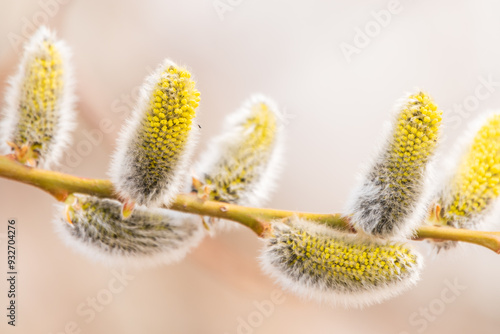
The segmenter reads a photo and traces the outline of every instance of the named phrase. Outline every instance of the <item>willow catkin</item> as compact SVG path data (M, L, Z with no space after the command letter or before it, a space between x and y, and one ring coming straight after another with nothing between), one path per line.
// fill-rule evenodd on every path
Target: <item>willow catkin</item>
M74 103L73 80L69 49L63 41L57 39L54 33L42 25L25 45L23 56L17 72L9 81L9 86L5 96L6 106L3 110L3 119L0 125L0 141L4 151L12 151L20 162L46 169L50 168L59 163L64 150L70 143L71 132L74 128L73 122L75 115L73 107ZM10 146L8 150L6 144Z
M204 234L200 220L190 215L159 208L152 209L138 206L126 220L121 217L122 204L115 200L99 198L87 195L76 194L67 200L65 206L59 206L58 215L55 223L61 237L65 240L67 245L92 258L111 265L119 265L130 264L136 266L144 266L159 263L171 263L184 258L187 253L199 243Z
M468 135L463 136L461 141L457 145L456 156L449 159L446 169L451 171L438 192L435 201L435 206L433 211L436 215L436 219L442 224L457 228L474 229L480 229L489 225L493 225L498 218L500 187L500 112L496 111L488 113L471 125ZM449 248L457 243L449 241L434 243L441 248Z
M110 173L111 178L118 192L123 199L142 205L155 206L162 204L168 205L179 189L185 176L195 139L195 132L192 128L200 98L200 93L196 90L194 81L188 71L166 59L145 82L138 102L129 121L121 133L118 142L118 147L113 158Z
M428 94L418 92L405 98L397 110L391 125L391 130L386 141L365 173L360 184L354 191L347 211L356 227L361 229L366 233L382 237L405 237L410 235L413 231L425 218L428 203L426 198L429 169L429 164L432 160L437 146L442 113Z
M260 94L249 99L242 108L229 116L226 121L224 132L209 143L206 153L198 164L196 170L196 176L200 182L199 187L193 190L203 193L208 188L208 199L242 205L253 206L261 206L273 190L282 159L283 143L283 120L274 102Z
M274 222L265 243L261 258L261 262L265 271L273 276L285 288L301 296L335 304L340 304L349 307L360 307L380 302L396 295L413 286L419 278L422 262L422 257L408 246L400 243L347 233L297 218L293 218L286 223Z

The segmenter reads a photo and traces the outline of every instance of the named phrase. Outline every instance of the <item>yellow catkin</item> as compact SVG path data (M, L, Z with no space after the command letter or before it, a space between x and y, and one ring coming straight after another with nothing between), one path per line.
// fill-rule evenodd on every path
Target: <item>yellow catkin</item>
M236 118L227 126L227 130L213 141L209 147L207 154L198 171L203 185L207 185L210 190L208 194L209 199L232 203L251 205L261 205L259 199L267 197L279 158L279 148L281 131L277 111L272 102L265 98L257 96L250 100L245 107L229 117ZM206 187L200 187L197 191L203 192Z
M425 187L427 167L436 149L442 117L442 112L433 101L430 96L422 92L407 97L399 109L393 122L392 131L385 145L368 171L361 185L356 191L349 210L353 217L353 222L367 233L383 236L406 236L411 233L413 228L424 219L425 209L421 202Z
M318 226L313 223L294 218L286 225L282 223L275 223L266 244L262 258L266 270L272 274L288 288L300 294L339 303L343 303L349 306L360 306L380 301L394 295L415 283L418 278L421 261L420 255L407 246L393 242L384 242L338 231L324 226Z
M19 123L15 133L14 142L19 147L25 144L31 144L33 149L42 154L47 149L47 145L50 141L58 121L56 111L56 106L64 84L62 79L63 73L60 54L53 44L44 40L42 48L37 56L33 57L26 67L26 73L21 88L19 102Z
M442 208L440 214L442 219L450 226L469 228L473 228L480 223L483 217L489 210L493 201L497 199L500 193L500 113L495 113L487 117L460 159L456 170L449 182L441 193L437 202Z
M440 126L442 118L442 112L427 94L420 92L409 97L407 102L401 110L397 119L397 124L388 150L386 154L387 169L390 173L391 180L385 180L382 176L379 181L388 183L390 187L394 188L397 195L402 198L408 197L406 184L412 183L415 178L420 178L421 169L427 162L435 150Z
M146 99L141 100L134 112L134 117L120 139L121 143L115 156L111 173L112 180L123 197L138 203L147 205L161 202L166 204L177 190L183 177L184 170L191 151L193 138L192 132L193 120L196 115L195 111L199 104L200 94L196 89L190 73L184 68L176 65L167 60L148 80L145 85Z
M66 45L61 41L56 39L54 34L45 27L41 27L31 38L26 45L23 57L17 74L10 79L10 86L5 98L7 106L2 124L2 136L6 136L4 139L11 147L19 161L46 168L58 163L64 149L69 143L70 133L73 129L73 89L71 72L69 66L69 55Z
M152 175L160 174L159 169L164 166L167 167L173 163L184 148L192 125L192 120L195 115L195 110L198 105L200 93L195 88L195 82L190 79L191 75L187 70L173 66L169 66L162 74L160 81L157 83L149 102L149 107L146 112L145 117L144 126L139 134L140 138L137 144L142 146L138 148L143 150L149 164L146 167Z

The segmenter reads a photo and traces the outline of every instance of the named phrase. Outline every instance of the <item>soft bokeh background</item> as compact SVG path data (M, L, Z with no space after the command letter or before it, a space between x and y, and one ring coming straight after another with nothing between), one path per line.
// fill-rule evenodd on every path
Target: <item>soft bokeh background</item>
M261 92L273 97L289 116L286 162L279 188L269 206L283 209L337 213L343 208L360 165L369 158L393 103L405 92L420 87L429 90L446 113L445 152L473 118L488 108L500 108L500 4L496 1L464 0L460 1L400 0L398 13L377 34L374 13L388 8L390 1L307 1L245 0L165 1L1 0L0 7L0 75L2 92L7 76L14 72L20 53L19 43L32 33L32 25L47 23L73 48L77 82L79 123L71 153L64 158L65 170L80 176L105 177L116 134L129 110L141 81L165 56L190 67L197 78L202 97L200 116L202 135L199 151L203 150L205 141L220 131L222 119L252 93ZM109 268L93 263L65 247L53 231L54 200L36 188L1 179L0 184L0 268L5 274L6 222L11 216L18 220L19 276L18 325L14 330L6 325L6 280L0 279L0 333L306 333L498 333L500 329L500 257L489 250L468 246L434 257L424 243L417 243L428 260L418 287L385 303L361 310L346 310L299 299L288 293L266 313L259 310L255 303L268 303L279 288L260 271L257 258L260 243L249 230L243 228L207 239L180 264L127 273L133 277L119 293L106 293L115 276ZM373 29L368 44L348 61L340 48L343 42L354 46L354 40L364 28ZM448 282L465 286L452 302L442 296ZM106 301L92 319L86 303L97 297ZM104 134L99 124L108 118L115 126ZM226 3L226 11L220 16L214 6ZM487 90L481 80L496 82ZM95 136L89 147L88 133Z

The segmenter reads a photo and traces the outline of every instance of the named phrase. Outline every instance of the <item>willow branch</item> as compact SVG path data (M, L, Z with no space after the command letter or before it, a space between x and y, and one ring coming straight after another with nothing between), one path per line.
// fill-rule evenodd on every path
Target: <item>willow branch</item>
M58 172L33 168L21 164L7 156L0 156L0 176L9 179L32 185L47 192L53 196L59 201L64 201L70 193L83 193L100 197L115 198L115 194L111 182L105 180L82 178Z
M203 200L193 194L178 194L168 209L199 215L232 220L250 228L259 236L263 236L269 228L270 220L283 219L292 216L296 216L333 227L353 231L349 218L338 214L322 214L298 212L263 208L253 208L213 201ZM7 156L0 156L0 176L9 179L32 185L50 194L59 201L64 201L71 193L82 193L104 198L118 198L110 180L82 178L58 172L33 168L21 164ZM423 226L418 229L414 238L416 240L428 239L458 241L471 243L486 247L500 254L500 232L493 232L458 229L441 226Z

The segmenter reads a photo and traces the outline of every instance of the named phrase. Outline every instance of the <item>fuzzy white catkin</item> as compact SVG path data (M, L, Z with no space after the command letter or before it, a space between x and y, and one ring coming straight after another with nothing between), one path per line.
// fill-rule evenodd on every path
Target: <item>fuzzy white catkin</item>
M122 204L116 200L102 199L87 195L75 194L73 198L68 200L66 206L58 205L57 217L55 221L56 229L68 246L91 258L108 265L128 265L136 267L141 267L158 264L168 264L183 259L189 251L198 245L205 233L199 220L195 216L158 208L153 209L137 206L128 219L122 219L121 214Z
M110 177L121 197L125 200L148 206L168 205L181 187L188 169L188 165L196 139L197 127L193 125L196 115L195 111L200 101L200 94L196 89L190 73L169 60L165 60L146 80L142 88L140 96L130 118L120 134L117 149L113 157L110 172Z
M407 96L396 109L396 113L390 125L387 139L364 174L359 185L355 189L349 202L347 212L356 228L362 230L366 233L382 237L407 237L411 235L416 227L424 221L429 204L429 176L431 172L430 167L434 157L439 137L442 111L438 109L429 95L419 91L415 94Z
M461 136L455 147L454 153L450 155L443 167L443 181L437 192L430 220L434 220L438 223L457 228L476 229L495 228L500 218L500 110L485 113L470 124L467 133ZM438 250L450 248L458 243L451 241L439 242L433 241Z
M7 141L18 150L23 148L27 149L34 164L41 168L49 169L59 163L64 150L71 143L71 133L75 126L74 121L75 116L74 107L75 98L73 76L70 61L70 51L64 42L57 39L54 33L42 25L25 45L23 55L16 74L9 79L9 83L5 96L5 105L0 126L0 144L2 152L9 153L15 149L7 145Z
M274 277L280 285L298 295L335 305L341 305L347 307L361 307L381 302L397 295L415 285L419 278L423 260L420 254L406 245L391 241L342 232L329 227L297 218L293 218L285 223L277 221L273 223L268 237L264 240L265 244L261 257L261 263L264 271Z
M263 95L254 95L238 110L227 117L225 124L224 131L210 142L204 155L200 160L195 169L195 175L201 181L202 189L194 189L194 191L204 192L204 186L209 188L208 199L248 206L262 206L275 187L277 177L282 163L283 143L283 118L274 102Z

